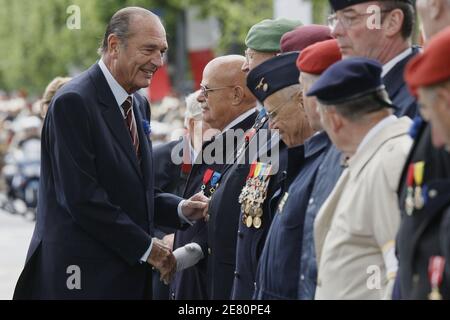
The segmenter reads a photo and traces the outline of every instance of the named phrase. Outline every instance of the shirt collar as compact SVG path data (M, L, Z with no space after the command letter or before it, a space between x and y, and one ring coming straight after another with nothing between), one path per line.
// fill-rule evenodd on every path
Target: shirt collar
M110 88L119 107L124 103L128 96L134 97L133 96L128 94L125 89L121 86L113 76L101 58L98 63L98 64L104 75Z
M231 122L223 129L221 133L223 133L230 129L250 116L256 111L256 108L253 108L245 112L236 118Z
M372 128L370 130L365 136L359 145L357 149L356 153L360 151L373 137L385 127L391 123L395 122L398 118L394 115L390 115L385 118L378 123Z
M383 77L391 71L395 66L398 63L409 55L412 54L412 48L409 48L407 49L395 57L385 64L383 66L381 77Z
M310 157L319 152L328 146L332 144L326 132L322 131L313 135L313 136L307 139L304 144L305 148L305 158L306 158Z

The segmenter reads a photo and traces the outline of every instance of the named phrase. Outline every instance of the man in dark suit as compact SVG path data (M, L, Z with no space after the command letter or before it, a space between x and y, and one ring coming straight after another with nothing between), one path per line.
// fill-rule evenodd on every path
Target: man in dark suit
M155 185L164 192L172 193L179 196L183 196L187 181L192 169L193 163L202 145L203 136L207 137L206 131L210 128L208 124L202 122L202 111L200 103L196 100L201 91L199 90L186 97L186 109L184 122L186 131L184 135L181 139L164 143L154 147L153 153L153 157L155 165ZM160 276L159 271L153 270L153 299L158 300L165 300L169 299L169 286L159 280ZM173 248L174 237L175 229L157 225L155 231L155 236L164 241L169 248Z
M155 222L161 224L179 228L203 216L206 205L204 196L197 195L189 200L155 191L154 186L151 142L143 131L144 121L141 110L149 107L147 101L134 92L149 85L154 72L162 65L163 55L167 48L165 31L157 16L145 9L133 7L120 10L112 18L107 28L101 50L101 60L65 86L57 94L51 104L43 126L41 176L37 220L24 269L18 281L14 295L14 299L142 299L151 297L151 265L160 270L162 277L166 280L170 279L175 259L171 251L152 235Z
M401 225L397 238L397 251L399 258L399 274L397 280L396 298L409 299L450 299L450 250L449 224L450 218L450 157L448 152L450 148L450 64L446 58L450 53L450 4L445 1L419 1L417 5L424 24L426 36L431 38L422 54L413 59L406 69L405 77L411 89L419 98L421 115L430 122L427 124L419 119L412 131L415 141L404 170L399 190L400 204L403 213ZM446 26L445 30L439 32L440 28Z
M204 122L220 132L212 139L204 144L201 152L194 162L184 193L184 197L195 194L204 185L203 191L205 195L210 196L214 193L215 181L221 174L228 159L232 159L237 147L242 144L245 132L252 127L258 113L256 109L256 100L246 86L246 74L240 69L245 60L243 56L235 55L229 55L213 59L204 69L202 81L202 91L197 98L202 107ZM207 249L207 227L205 221L199 221L195 225L183 231L177 231L175 238L175 248L174 255L178 258L178 253L191 256L195 255L195 246L198 250L198 263L191 266L197 260L188 258L189 262L184 264L185 269L177 272L175 279L171 285L171 299L207 299L206 287L207 263L208 254ZM234 133L238 139L233 139ZM208 151L214 149L214 154Z
M338 41L343 58L358 56L378 60L383 66L382 78L390 98L396 108L395 113L398 117L406 115L413 119L417 113L417 105L415 100L409 92L403 77L403 71L408 61L420 51L417 47L411 47L411 38L413 30L415 13L412 0L381 1L361 0L329 0L330 4L335 12L329 19L332 34Z

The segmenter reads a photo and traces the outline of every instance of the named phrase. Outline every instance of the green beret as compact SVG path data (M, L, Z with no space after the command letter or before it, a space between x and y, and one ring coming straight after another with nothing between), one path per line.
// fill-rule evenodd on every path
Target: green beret
M263 52L280 52L280 40L283 35L297 27L302 25L301 21L297 20L291 20L282 18L274 20L268 19L262 21L252 26L249 31L245 40L245 43L247 47L256 51Z

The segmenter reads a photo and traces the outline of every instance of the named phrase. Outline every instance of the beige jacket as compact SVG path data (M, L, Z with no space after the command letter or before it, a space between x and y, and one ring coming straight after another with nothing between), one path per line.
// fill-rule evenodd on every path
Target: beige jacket
M394 240L399 227L400 217L396 190L403 166L412 143L408 133L411 123L409 118L404 117L389 124L376 133L351 159L332 192L319 211L314 227L314 233L318 270L318 279L315 299L381 299L390 297L397 267L394 251Z

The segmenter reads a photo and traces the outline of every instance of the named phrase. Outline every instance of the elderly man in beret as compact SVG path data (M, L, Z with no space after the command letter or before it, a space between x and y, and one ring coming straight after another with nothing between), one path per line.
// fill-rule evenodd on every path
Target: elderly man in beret
M318 275L315 299L378 299L390 297L397 269L394 240L400 221L400 215L396 194L396 188L402 167L412 142L408 134L411 121L408 117L398 118L391 113L392 106L381 79L382 67L377 61L365 58L349 58L336 63L325 71L308 92L308 96L315 96L319 103L321 122L336 147L349 157L345 169L332 192L318 213L314 227L314 238L317 257Z
M301 21L282 18L278 19L265 19L251 27L245 39L245 44L247 48L245 52L246 61L242 68L243 71L248 72L263 62L277 55L280 51L280 40L283 35L297 27L302 25Z
M342 154L335 146L331 146L324 155L322 163L317 172L315 180L306 209L301 254L299 286L298 289L298 298L304 300L310 300L314 299L316 284L317 286L317 268L313 232L315 218L321 206L333 189L343 170L341 165L342 159ZM341 59L341 55L336 39L319 42L308 47L301 52L296 63L300 73L299 81L302 88L304 108L309 122L312 128L318 132L324 131L320 120L320 116L317 109L317 102L316 97L310 97L305 94L319 78L322 73L329 67Z
M450 299L450 180L434 157L434 161L408 162L408 191L407 201L411 206L415 206L418 200L422 206L420 210L411 210L409 215L403 217L400 230L397 239L397 248L399 259L399 274L398 281L402 299ZM417 56L409 63L406 69L405 78L412 91L418 95L421 108L421 112L430 123L433 143L436 148L446 147L447 151L441 149L441 153L448 153L450 146L450 64L448 59L441 59L450 56L450 29L449 27L432 38L425 49L424 53ZM430 170L442 176L435 176L431 180L429 173L423 181L418 180Z
M308 25L300 26L291 31L287 32L281 37L280 44L280 48L282 53L300 51L300 52L309 46L322 41L333 39L331 35L331 31L329 27L321 25L311 24L313 25Z
M382 78L390 98L393 102L396 116L406 115L413 119L417 112L417 105L414 98L410 94L403 78L403 74L406 63L420 50L416 47L411 47L411 38L413 30L415 13L412 0L385 0L381 1L361 0L329 0L330 4L335 12L329 18L329 23L332 30L332 35L337 39L344 58L358 56L377 60L383 65Z
M304 214L315 175L325 153L332 144L324 132L313 135L314 131L309 124L303 105L301 91L298 82L299 72L295 64L299 54L295 52L281 55L267 61L251 71L248 76L249 81L248 85L263 103L269 115L270 127L279 130L281 139L289 147L287 160L286 179L277 192L281 196L277 206L272 205L273 210L265 213L264 220L273 219L267 233L267 237L260 256L255 281L255 299L296 299L298 290L300 261ZM245 219L245 211L241 216ZM246 258L241 264L250 259Z
M402 280L402 286L406 291L403 296L407 298L420 296L416 293L411 296L411 290L407 289L412 286L412 267L420 263L424 265L428 263L429 249L417 250L422 246L428 247L429 239L435 239L438 233L432 228L428 221L422 221L423 216L428 215L430 208L419 201L416 206L409 200L411 180L408 173L411 167L423 168L423 175L420 189L425 190L427 186L435 181L450 178L450 154L443 149L433 147L431 135L431 126L419 116L415 120L411 133L414 143L403 170L398 192L401 211L403 216L397 243L397 251L399 255L399 274L394 297L399 299L402 294L398 281ZM439 32L450 25L450 0L417 0L416 7L422 23L424 37L427 42ZM445 56L441 56L436 58L437 70L445 70ZM428 228L424 226L417 241L411 241L411 238L423 224L429 224ZM420 283L415 282L415 287L424 287L427 278L421 278ZM409 257L414 253L414 259ZM407 273L403 279L403 272ZM421 297L426 297L422 292ZM410 285L405 286L406 282Z

